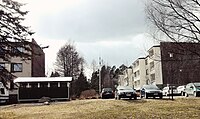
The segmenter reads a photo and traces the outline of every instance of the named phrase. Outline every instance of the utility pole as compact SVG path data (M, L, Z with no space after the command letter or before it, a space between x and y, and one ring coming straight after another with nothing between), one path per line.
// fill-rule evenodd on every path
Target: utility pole
M101 57L99 57L99 95L101 92L101 64L102 66L101 61Z

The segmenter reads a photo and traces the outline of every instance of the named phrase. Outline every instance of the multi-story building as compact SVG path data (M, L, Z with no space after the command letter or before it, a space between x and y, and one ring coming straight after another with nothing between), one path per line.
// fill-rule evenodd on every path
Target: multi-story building
M200 44L198 43L181 43L165 42L161 42L160 45L161 55L163 82L164 85L168 84L183 85L184 85L190 82L200 82L200 58Z
M200 44L198 43L183 43L165 42L161 42L160 45L155 46L151 47L148 51L148 55L144 58L139 58L134 62L132 68L133 66L132 78L127 77L125 72L122 78L122 75L120 81L122 82L126 82L126 84L132 84L135 89L139 89L142 85L147 84L154 84L162 88L162 87L168 85L166 84L180 85L184 85L190 82L200 82L200 50ZM133 83L130 83L132 79Z
M45 55L41 47L37 44L35 40L33 38L32 42L28 43L27 45L30 47L31 51L28 51L18 45L19 44L18 42L14 42L12 43L15 48L11 47L13 48L13 52L19 52L17 51L24 52L30 52L31 58L25 60L23 56L15 56L9 57L8 61L6 61L0 58L0 65L4 67L10 72L17 77L45 77ZM1 42L2 45L5 42Z
M3 60L5 59L0 58L0 64L1 68L3 67L9 72L13 75L17 77L45 77L45 55L41 47L37 44L35 40L33 38L32 42L30 42L26 44L30 49L29 51L24 49L24 47L19 47L22 45L17 42L12 42L12 46L15 46L13 47L4 47L4 49L7 48L11 48L11 56L7 58L9 59L7 60ZM10 88L13 88L13 90L9 90L9 97L10 103L16 103L17 101L17 94L18 94L16 85L13 85L13 82L11 81L7 83ZM22 52L23 52L29 56L24 56L20 55L19 51ZM6 55L6 53L2 52L4 50L0 50L0 54L2 56ZM12 53L14 54L18 53L19 54L18 56L12 55ZM6 42L1 42L1 44L5 43Z
M128 68L123 71L123 75L119 75L119 77L118 84L124 86L129 86L133 87L133 71L131 67Z
M152 84L161 85L163 84L162 75L162 68L161 55L160 46L155 46L151 47L148 51L148 55L149 54L146 58L146 72L147 84Z
M133 85L136 90L139 90L140 89L142 85L146 84L146 79L145 64L145 58L138 58L133 64Z

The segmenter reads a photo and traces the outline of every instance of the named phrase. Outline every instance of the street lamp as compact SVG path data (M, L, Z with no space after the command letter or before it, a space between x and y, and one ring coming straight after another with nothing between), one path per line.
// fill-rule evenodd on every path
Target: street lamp
M171 89L172 101L173 99L173 80L172 67L172 63L171 61L170 67L171 79L172 84L171 85ZM173 53L169 53L170 60L171 59L172 59L174 54Z

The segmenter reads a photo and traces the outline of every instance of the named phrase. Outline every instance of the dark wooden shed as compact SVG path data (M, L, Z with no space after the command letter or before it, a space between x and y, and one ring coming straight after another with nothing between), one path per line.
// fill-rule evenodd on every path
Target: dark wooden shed
M43 97L48 97L52 99L53 100L68 100L70 99L69 95L70 83L72 81L72 77L35 77L19 77L14 80L14 84L15 83L19 86L18 89L18 100L19 102L26 101L38 101Z

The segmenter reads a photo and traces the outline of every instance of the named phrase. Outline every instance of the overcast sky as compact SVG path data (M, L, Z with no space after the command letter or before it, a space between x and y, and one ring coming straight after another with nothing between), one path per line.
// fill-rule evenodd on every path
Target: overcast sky
M50 45L50 47L44 50L46 54L46 65L47 71L53 67L53 63L55 63L56 54L60 47L70 40L73 41L77 49L84 58L89 66L94 59L98 62L98 58L101 56L105 63L111 66L115 65L118 66L124 63L126 65L130 66L136 59L140 57L145 56L145 51L149 49L153 44L152 40L148 37L146 32L147 28L144 10L143 0L19 0L28 4L23 8L29 11L29 13L26 17L25 24L28 24L35 33L33 37L42 46Z

